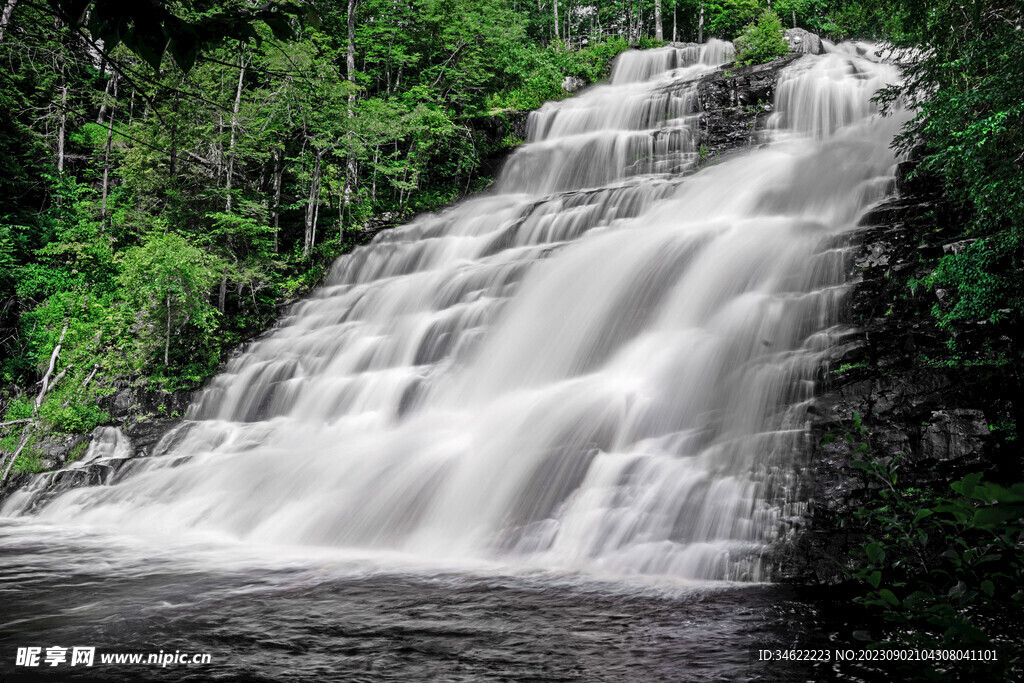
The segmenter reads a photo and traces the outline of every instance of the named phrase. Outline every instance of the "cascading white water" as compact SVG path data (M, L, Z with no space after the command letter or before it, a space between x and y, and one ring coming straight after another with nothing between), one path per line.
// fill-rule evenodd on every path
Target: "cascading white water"
M489 558L547 568L707 579L764 579L759 557L799 505L794 470L804 435L804 409L836 319L845 277L842 239L866 207L887 193L895 160L888 146L900 119L878 119L869 101L873 87L896 78L895 68L847 53L803 57L784 73L779 89L775 142L687 175L697 160L695 80L729 57L731 47L717 42L700 50L669 48L623 55L611 83L543 108L530 117L530 141L512 156L494 192L388 232L337 262L326 284L218 376L190 410L190 421L164 439L157 456L133 461L116 485L69 490L34 513L46 519L161 535L212 532L255 542L391 549L431 556ZM2 513L25 514L32 496L13 496Z

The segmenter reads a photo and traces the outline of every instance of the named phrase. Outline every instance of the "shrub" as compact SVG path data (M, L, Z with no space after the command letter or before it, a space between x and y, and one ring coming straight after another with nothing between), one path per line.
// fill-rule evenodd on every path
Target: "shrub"
M851 463L879 487L871 501L855 513L858 526L867 532L868 540L857 554L852 576L867 585L861 603L877 610L884 620L871 634L863 633L861 639L881 638L881 647L999 647L999 661L984 664L991 679L1015 680L1023 666L1020 646L1006 641L1007 615L1024 603L1024 536L1020 522L1024 516L1024 482L1005 487L982 480L982 473L974 473L950 485L951 493L907 487L898 478L899 462L881 462L868 457ZM948 662L933 662L922 665L918 673L935 678L949 677L956 665ZM970 662L974 674L984 678L977 662Z
M758 19L747 26L743 33L735 41L737 52L737 62L744 65L760 64L784 55L788 53L788 46L783 37L783 29L780 18L771 10L766 10Z

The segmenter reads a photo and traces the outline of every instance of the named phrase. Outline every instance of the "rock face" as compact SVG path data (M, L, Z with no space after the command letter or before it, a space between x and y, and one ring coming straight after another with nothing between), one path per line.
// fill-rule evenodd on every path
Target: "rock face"
M797 60L800 55L790 55L765 64L746 67L732 67L728 65L721 70L703 77L698 84L698 100L701 111L699 144L704 147L708 157L749 146L758 140L758 131L762 129L768 117L773 112L773 103L780 70Z
M788 43L790 52L800 54L810 54L816 55L824 53L824 49L820 36L800 28L792 28L786 30L784 36L784 40Z
M109 413L113 421L121 423L131 421L140 417L156 414L164 415L183 414L191 401L192 391L169 392L158 390L134 388L126 384L98 402L99 406Z
M12 474L4 488L0 490L0 503L19 489L38 492L45 491L49 494L72 487L107 483L126 460L151 455L162 437L180 424L193 395L191 391L170 392L136 388L125 385L98 401L98 405L111 416L111 424L97 428L90 435L49 433L32 445L40 457L40 464L50 471L40 474ZM111 438L119 444L117 456L97 456ZM120 436L116 439L111 435L115 432Z
M874 484L862 471L849 467L852 460L864 457L857 449L864 443L875 460L899 462L900 484L948 492L948 484L973 471L998 469L1003 463L1019 461L1019 454L999 452L989 424L1012 419L1014 387L1003 369L948 362L947 334L938 328L930 309L945 293L924 288L911 291L910 280L921 281L950 246L947 241L961 223L941 199L940 189L926 178L910 179L911 161L898 169L900 196L886 201L862 219L863 228L851 238L850 266L854 284L847 300L847 320L853 328L833 352L819 379L820 393L811 409L809 442L804 478L804 497L809 506L803 531L774 558L777 576L805 584L832 584L842 582L851 551L866 542L852 514L872 496ZM986 340L1008 347L1012 343L1009 332L978 323Z
M83 446L88 441L88 448L83 452L72 452L77 457L70 462L63 462L63 468L34 475L21 475L17 483L17 489L6 490L6 495L0 498L0 502L7 503L5 513L10 514L33 512L60 493L69 489L87 486L96 486L111 483L130 461L145 453L137 450L131 439L118 427L97 427L88 437L77 436Z

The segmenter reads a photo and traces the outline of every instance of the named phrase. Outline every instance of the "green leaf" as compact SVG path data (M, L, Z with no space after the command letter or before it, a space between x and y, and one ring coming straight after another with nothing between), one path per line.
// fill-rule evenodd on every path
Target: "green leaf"
M916 515L913 521L914 525L918 523L924 519L933 515L935 510L925 508L920 510Z
M899 600L891 590L887 589L880 589L878 592L879 596L887 603L893 606L897 606L901 603Z
M875 564L879 564L884 561L886 553L879 542L874 542L865 545L864 550L871 562Z

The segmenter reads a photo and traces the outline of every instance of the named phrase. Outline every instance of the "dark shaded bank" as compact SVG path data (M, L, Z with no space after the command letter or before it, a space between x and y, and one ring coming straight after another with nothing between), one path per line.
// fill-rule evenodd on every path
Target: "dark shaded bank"
M899 165L898 195L882 203L862 219L863 228L851 236L850 264L853 286L846 302L846 321L851 327L821 371L819 392L810 411L808 446L801 479L808 508L790 541L775 550L774 576L796 588L802 599L813 605L820 630L832 640L871 643L876 649L948 649L992 656L996 661L863 662L854 680L1012 680L1020 672L1022 618L1011 597L1020 548L1011 514L1005 527L972 527L971 516L989 503L950 486L972 476L1007 486L1022 480L1020 451L1014 434L1021 393L1013 321L997 324L979 319L956 337L939 326L933 308L945 306L946 292L929 285L927 278L944 254L957 253L971 242L963 238L964 221L944 199L944 190L934 177L914 175L916 160ZM946 515L950 521L929 523Z
M850 467L851 462L869 457L884 463L897 462L902 486L942 490L968 473L983 471L998 481L1017 481L1021 476L1020 451L994 433L991 426L1013 423L1018 391L1013 363L1005 361L1014 345L1013 328L979 320L969 332L973 339L957 338L957 347L976 350L956 353L949 348L950 333L940 328L931 310L946 294L922 284L941 256L964 248L969 243L959 238L963 223L944 199L941 186L932 177L909 178L917 163L910 161L899 165L898 195L881 204L862 219L863 228L854 235L850 266L854 284L847 301L847 322L853 328L835 349L819 380L822 389L811 411L809 453L803 480L809 504L807 526L782 556L778 566L782 576L797 583L830 585L845 581L852 564L850 553L866 541L865 531L852 514L875 496L878 486L866 472Z

